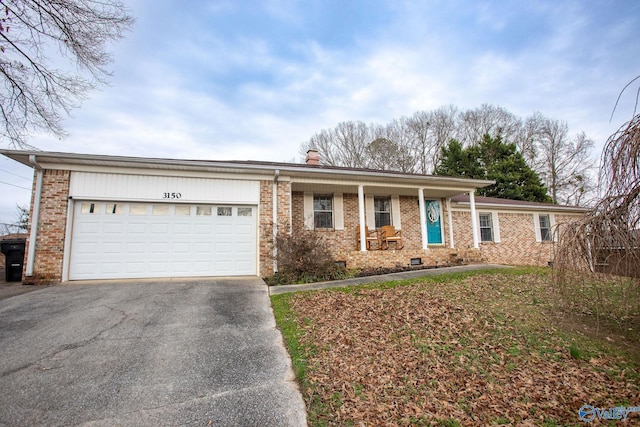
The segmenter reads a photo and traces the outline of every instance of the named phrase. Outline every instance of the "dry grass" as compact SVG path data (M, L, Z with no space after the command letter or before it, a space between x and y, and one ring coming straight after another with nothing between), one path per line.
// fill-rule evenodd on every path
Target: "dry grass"
M511 273L487 273L462 276L452 276L347 290L278 295L273 300L280 326L288 321L289 329L285 336L300 377L311 425L552 425L583 424L578 418L578 410L585 402L600 407L640 405L640 389L637 360L628 352L616 350L615 336L592 338L590 325L576 325L574 318L569 329L554 314L553 295L548 274L539 270L522 270ZM639 421L640 414L634 414L629 421Z

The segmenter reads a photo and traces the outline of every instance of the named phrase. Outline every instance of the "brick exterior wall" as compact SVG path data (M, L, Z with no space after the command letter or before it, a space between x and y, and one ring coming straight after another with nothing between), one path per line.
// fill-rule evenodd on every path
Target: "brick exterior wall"
M499 212L498 217L500 233L500 242L479 242L482 261L493 263L515 265L530 265L545 266L554 259L554 242L537 242L535 236L534 213L518 212ZM473 248L471 218L470 211L452 211L454 229L454 243L457 248ZM556 215L556 226L562 227L562 225L579 217L575 215Z
M273 252L273 182L265 180L260 182L260 194L259 217L258 231L259 245L259 273L261 277L266 277L273 274L273 260L272 256Z
M417 196L403 196L399 198L404 248L396 251L393 244L389 250L360 251L357 243L356 228L359 222L358 196L354 193L344 193L343 198L343 208L344 230L317 230L329 243L336 261L346 261L348 268L396 267L409 265L411 258L422 258L423 264L430 266L443 266L463 263L486 262L519 265L544 265L553 260L553 243L535 241L534 214L523 212L499 212L501 243L481 243L479 250L473 248L470 213L463 210L452 210L455 249L450 248L447 211L445 203L441 199L444 244L431 246L424 251L421 247L420 213ZM23 273L23 283L34 284L60 283L62 276L66 220L67 216L70 172L61 170L45 170L43 177L39 224L35 255L34 276L28 277ZM262 180L260 184L260 204L258 208L259 267L258 274L264 278L274 273L273 252L273 180ZM304 193L292 192L290 181L282 180L277 183L277 205L278 233L288 233L291 228L302 227L304 223ZM555 214L557 226L578 216ZM32 242L27 240L26 254Z
M259 270L258 274L262 277L267 277L273 275L274 271L273 252L273 181L260 181L259 231ZM291 186L289 181L279 181L277 185L277 219L278 233L288 233L290 229L291 206L290 202Z
M392 243L390 250L374 250L363 252L359 250L356 231L359 220L358 194L343 194L344 230L323 229L317 230L330 244L334 258L338 261L346 261L347 267L351 269L384 267L389 268L409 265L411 258L421 257L424 265L431 266L437 266L456 265L462 263L481 262L480 252L472 248L458 248L452 249L448 248L447 213L444 209L442 218L444 222L443 237L445 245L430 246L428 250L423 250L420 226L420 214L418 202L418 197L400 196L400 212L404 247L400 250L395 250ZM302 192L292 192L292 215L294 227L302 227L304 222L304 196Z
M45 170L43 176L42 190L40 204L40 213L38 225L34 265L34 276L26 277L26 255L25 256L25 267L23 271L23 284L46 284L59 283L62 278L63 261L70 177L70 172L62 170ZM32 243L28 237L25 254L29 252L29 247ZM32 194L31 209L33 209L33 202L36 180L34 179L34 190ZM28 234L30 235L32 221L30 220ZM34 213L30 211L30 219Z

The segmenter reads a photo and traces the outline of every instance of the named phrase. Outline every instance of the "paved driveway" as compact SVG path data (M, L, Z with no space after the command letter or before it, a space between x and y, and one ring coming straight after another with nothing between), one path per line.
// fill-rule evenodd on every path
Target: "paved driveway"
M289 359L274 321L265 286L259 279L199 280L59 285L0 301L0 425L106 425L283 426L307 425L304 405L294 381Z

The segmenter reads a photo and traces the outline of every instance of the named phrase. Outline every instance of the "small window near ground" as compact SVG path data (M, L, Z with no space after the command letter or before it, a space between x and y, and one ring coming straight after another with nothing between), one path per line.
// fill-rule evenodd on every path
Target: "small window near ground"
M152 210L152 215L155 216L168 216L170 212L170 206L168 205L153 205Z
M317 230L317 228L333 228L333 195L314 195L313 203L314 209L314 226Z
M190 216L191 214L191 206L185 205L176 205L175 208L174 215L177 216Z
M539 215L540 235L542 241L551 241L551 230L550 219L549 215Z
M232 216L232 208L230 207L217 207L217 216Z
M492 242L493 240L492 218L490 212L485 214L479 214L479 218L480 236L482 242Z
M91 214L98 213L97 207L95 203L83 202L81 205L81 213L84 214Z
M212 210L211 206L197 206L196 209L196 215L199 216L211 216L212 214Z
M141 204L131 204L129 208L129 214L132 215L147 215L147 205Z
M123 214L124 208L125 207L121 204L115 203L109 203L108 205L107 203L106 213L109 214L118 215Z
M251 217L252 215L252 208L248 207L239 207L237 212L238 216L247 217Z
M377 228L388 225L392 225L391 222L391 197L374 197L374 204L375 226Z

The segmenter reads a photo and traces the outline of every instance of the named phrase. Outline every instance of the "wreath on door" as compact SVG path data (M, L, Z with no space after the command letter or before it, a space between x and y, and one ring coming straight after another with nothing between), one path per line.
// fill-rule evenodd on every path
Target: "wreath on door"
M428 208L428 218L431 223L434 223L438 221L440 216L439 213L439 206L438 202L431 202Z

